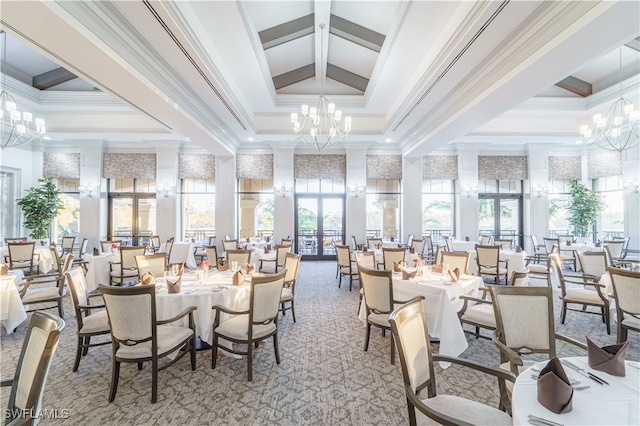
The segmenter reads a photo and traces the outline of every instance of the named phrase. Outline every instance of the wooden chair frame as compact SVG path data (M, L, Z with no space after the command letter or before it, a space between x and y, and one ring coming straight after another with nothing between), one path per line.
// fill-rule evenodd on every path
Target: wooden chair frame
M640 298L638 295L640 287L640 272L631 271L615 267L609 267L608 270L612 282L614 297L616 302L617 324L617 343L621 343L627 340L628 330L640 332L640 328L630 324L624 324L626 318L631 317L635 319L640 323L640 304L637 303ZM635 296L628 297L630 292L625 292L626 298L620 298L619 294L625 290L622 284L617 280L629 278L634 280L636 285L635 290Z
M293 321L296 322L294 302L295 296L295 291L297 276L302 255L287 252L284 267L286 271L283 290L281 298L281 303L280 310L284 316L286 310L291 310ZM290 297L288 296L290 291Z

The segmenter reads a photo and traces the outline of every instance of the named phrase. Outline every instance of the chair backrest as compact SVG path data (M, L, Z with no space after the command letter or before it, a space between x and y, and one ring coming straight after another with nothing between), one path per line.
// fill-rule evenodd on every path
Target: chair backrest
M167 256L167 259L170 259L172 248L174 242L173 239L170 239L166 241L165 246L165 252Z
M367 309L368 313L371 312L378 314L390 314L393 310L393 295L392 270L376 270L362 267L364 268L359 268L359 272Z
M351 239L352 241L352 246L351 250L357 250L357 244L356 237L352 235Z
M79 330L83 327L83 310L80 308L81 304L85 306L89 304L89 300L83 268L78 266L73 268L66 273L66 277L68 285L70 291L75 312L76 322L76 329Z
M276 262L277 266L283 266L285 263L286 258L286 254L291 252L292 246L290 245L286 246L280 245L276 245Z
M100 241L101 249L102 253L110 252L111 250L114 246L118 248L120 248L122 244L122 240L113 240L111 241Z
M61 261L56 248L55 247L51 247L49 248L51 255L52 260L53 258L52 266L52 270L55 272L59 273L60 271L60 265ZM45 271L43 272L47 273L50 271Z
M88 238L83 238L79 248L79 256L81 259L83 255L87 253L86 252L88 244Z
M284 268L287 270L284 281L287 284L291 285L292 293L294 288L297 277L299 266L302 256L303 255L298 254L294 254L286 251L285 255Z
M223 247L225 252L227 252L231 250L237 250L238 248L236 239L231 239L227 240L224 240L223 243Z
M527 353L527 351L519 351L524 348L536 353L546 353L551 358L556 357L554 316L553 311L552 288L546 287L490 286L494 308L496 323L496 337L504 344L517 352Z
M251 256L252 252L251 250L226 250L226 257L227 263L230 267L234 261L237 262L238 267L242 268L246 266L246 264L250 263Z
M491 236L489 235L481 235L480 238L480 245L490 245L491 243Z
M516 287L523 287L528 286L528 273L526 272L518 272L514 271L511 276L510 280L509 285Z
M287 271L280 271L282 272L251 278L249 321L250 325L261 325L270 323L276 321L279 311L280 300L285 277ZM249 338L252 334L252 327L249 326Z
M625 243L625 240L605 240L603 242L605 249L608 254L609 258L609 266L612 261L616 261L623 257L623 251Z
M5 420L9 425L9 421L34 415L34 422L28 424L36 424L40 411L43 393L51 362L57 347L60 335L65 325L64 320L53 314L42 312L35 312L31 318L18 360L9 398L8 408L5 412Z
M146 251L146 246L134 246L132 247L120 247L119 252L120 250L121 265L120 265L122 269L136 269L137 265L135 257L140 255L144 255Z
M209 261L209 265L212 267L216 266L218 261L217 246L213 245L208 245L210 246L205 246L205 252L207 256L207 260Z
M597 277L601 277L606 271L608 266L607 257L606 253L603 251L596 252L582 251L576 251L577 256L583 273L585 274L592 275Z
M155 235L153 235L149 237L149 245L155 250L159 249L161 245L159 236Z
M382 247L382 239L380 238L371 238L367 239L367 246L369 249L373 249Z
M76 236L63 236L62 238L61 245L61 249L64 251L69 250L67 251L72 251L75 242Z
M432 237L431 235L427 235L424 240L423 251L422 253L427 255L434 254L433 241Z
M441 264L442 264L442 254L445 252L440 244L439 243L436 247L436 250L434 256L434 264L438 265Z
M619 311L618 321L623 321L620 315L628 314L633 315L637 318L640 317L640 272L631 271L618 268L609 267L608 271L610 275L615 299L616 303L616 307Z
M155 253L157 254L145 255L136 255L135 258L136 266L138 270L138 277L143 277L141 276L149 270L155 277L162 278L166 269L167 261L167 253Z
M406 245L407 247L411 247L414 239L414 235L413 234L409 234L407 238L407 242Z
M455 270L457 267L461 273L464 274L468 273L470 254L467 252L442 252L442 265L449 265L449 270Z
M369 251L365 252L354 252L354 255L358 268L363 267L371 269L375 269L376 265L375 254L373 251Z
M349 246L345 245L341 245L335 244L336 251L337 257L336 257L338 265L341 267L351 267L351 252Z
M415 254L421 254L423 251L425 240L421 240L413 239L411 244L409 247L413 249Z
M544 246L547 254L551 254L552 249L554 245L559 246L559 239L557 238L543 238Z
M534 251L538 248L539 245L537 237L535 234L531 234L530 237Z
M475 245L478 270L482 267L489 268L495 268L499 265L500 246L492 245L487 246L479 245Z
M15 243L8 243L8 253L10 262L18 262L31 261L33 258L35 247L35 242L27 242L25 243L19 242Z
M453 239L452 237L448 237L445 239L446 247L447 251L453 252L454 250L453 243Z
M384 269L387 270L392 271L394 267L394 262L404 262L406 252L406 248L383 248L382 251L383 255L383 259Z
M494 244L499 246L504 250L511 250L513 247L513 240L501 239L494 239L493 242Z
M280 240L282 241L281 242L280 245L285 246L292 246L293 244L293 240L284 238Z
M420 296L399 307L392 312L389 319L394 340L397 348L404 380L405 392L414 392L427 388L428 394L433 396L435 388L435 380L431 346L424 307L424 298ZM415 410L410 403L410 415L415 422Z

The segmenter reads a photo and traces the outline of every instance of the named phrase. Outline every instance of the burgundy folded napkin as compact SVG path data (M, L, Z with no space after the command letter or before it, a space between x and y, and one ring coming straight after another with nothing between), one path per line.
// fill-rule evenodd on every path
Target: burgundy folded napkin
M442 273L443 267L443 265L432 265L431 270L434 273Z
M415 277L417 273L417 269L411 272L406 271L408 270L402 269L402 279L405 280L409 280Z
M571 246L572 242L573 241L567 240L566 242L566 246Z
M181 282L182 276L178 274L177 279L175 277L169 278L164 281L166 281L168 293L174 294L176 293L180 293L181 289Z
M8 274L9 266L8 264L2 264L0 267L0 275L6 275Z
M515 251L518 253L522 252L522 247L520 245L516 245Z
M248 236L246 239L246 243L249 243L250 242L250 238Z
M467 235L465 238L465 242L466 240L467 242L471 240L470 239Z
M396 272L401 272L402 270L402 262L398 262L394 261L393 271Z
M99 250L95 247L93 249L93 254L94 256L98 256L100 254Z
M265 240L268 244L270 242L270 238L268 235L266 238L265 236Z
M232 284L235 286L241 286L244 282L244 274L239 270L235 272L232 279Z
M452 272L452 270L448 270L449 277L450 277L452 282L456 283L459 282L460 276L461 274L459 268L455 268Z
M546 408L557 414L572 412L572 399L574 391L559 359L553 357L542 370L537 381L537 401Z
M218 271L225 271L228 269L228 265L224 260L220 259L219 261L218 259L217 267Z
M394 238L392 235L390 238L391 243L392 242L394 242Z
M599 240L595 243L595 247L600 247L602 246L602 242Z
M614 345L599 347L587 337L587 347L588 363L591 368L602 371L609 374L617 376L625 376L625 357L629 344L628 340L623 343Z
M363 245L361 244L357 244L356 246L356 250L358 251L362 251L363 249Z
M248 275L254 275L255 271L255 265L253 264L246 264L246 266L245 268Z
M142 285L150 285L155 284L155 277L151 270L146 270L148 271L144 272L140 278L140 281Z
M416 248L412 247L410 248L409 249L409 253L414 254L415 254L415 249Z

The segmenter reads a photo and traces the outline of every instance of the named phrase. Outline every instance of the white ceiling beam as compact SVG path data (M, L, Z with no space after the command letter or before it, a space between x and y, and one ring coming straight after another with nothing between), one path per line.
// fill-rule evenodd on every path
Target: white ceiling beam
M317 82L322 83L326 78L328 55L329 32L331 15L331 1L318 0L314 2L315 26L315 74Z

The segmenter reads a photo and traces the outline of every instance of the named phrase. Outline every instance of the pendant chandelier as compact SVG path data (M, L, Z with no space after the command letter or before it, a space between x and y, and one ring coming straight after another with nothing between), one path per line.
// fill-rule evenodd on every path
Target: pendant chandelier
M40 118L34 118L31 112L20 110L13 96L7 92L6 79L6 68L7 64L6 59L6 39L7 35L5 31L0 31L2 38L2 58L1 67L2 79L0 97L0 149L15 147L32 142L39 142L46 130L44 120Z
M620 98L614 102L607 112L606 117L599 114L593 116L594 129L587 125L581 125L580 131L586 143L592 143L606 150L621 152L634 147L638 145L640 141L640 111L636 109L632 101L622 96L622 48L620 48Z
M342 117L342 111L337 109L334 103L330 102L323 94L323 85L325 77L324 72L324 61L322 59L321 94L310 106L306 104L301 106L301 112L300 116L296 113L291 113L291 121L293 126L293 130L297 137L296 141L300 140L319 151L324 149L346 138L351 130L351 125L352 121L350 116ZM321 56L324 51L324 24L320 24L321 50Z

